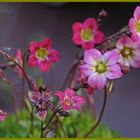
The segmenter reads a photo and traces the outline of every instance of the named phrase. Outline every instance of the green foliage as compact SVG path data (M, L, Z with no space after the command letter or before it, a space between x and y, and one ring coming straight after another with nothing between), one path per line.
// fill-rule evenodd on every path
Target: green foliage
M30 115L28 114L24 111L21 111L18 117L15 117L15 115L9 115L5 121L1 122L0 123L0 137L8 137L12 138L17 137L21 138L26 137L34 137L35 138L40 137L40 122L35 116L34 119L34 131L33 136L30 133ZM76 111L72 111L74 112L71 112L70 117L62 118L60 119L63 125L64 129L66 133L66 136L71 137L83 137L83 136L93 124L94 122L94 121L89 114L81 113L77 113ZM104 125L102 124L89 136L92 137L109 138L114 137L118 137L118 134L107 127ZM59 124L57 124L57 137L64 137L64 135ZM19 118L21 119L16 119ZM55 119L54 120L55 122Z
M65 118L64 117L61 121L63 124L64 129L66 132L68 137L83 137L83 135L89 131L89 127L90 129L92 125L93 126L95 120L92 118L91 117L87 112L85 116L85 113L79 113L75 111L73 111L70 116L71 117ZM104 124L100 124L89 137L102 138L106 138L119 137L118 133L112 130L111 130L106 126ZM59 136L61 137L65 135L61 132L59 132Z

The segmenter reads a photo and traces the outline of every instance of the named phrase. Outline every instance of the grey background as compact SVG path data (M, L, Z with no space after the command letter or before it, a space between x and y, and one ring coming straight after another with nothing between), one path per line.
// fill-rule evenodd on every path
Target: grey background
M57 63L55 65L54 75L56 76L55 83L57 90L60 87L65 77L70 65L73 61L78 50L73 44L71 39L72 35L71 25L77 21L84 21L88 17L97 17L98 12L103 8L108 11L109 16L105 19L104 23L101 28L101 29L107 36L118 31L122 27L128 24L129 18L133 15L133 11L139 3L0 3L0 47L10 47L14 49L17 48L24 48L28 47L28 43L34 38L38 38L42 36L50 36L53 40L53 47L59 51L61 55L61 60ZM107 105L103 119L103 122L111 128L118 131L122 137L140 137L140 69L132 69L129 74L124 76L123 78L119 79L114 82L114 91L111 96L109 96ZM2 99L6 99L6 95L1 91L1 98L0 105L4 107L7 111L11 112L12 111L10 103L12 99L4 100ZM95 100L98 100L97 104L98 110L102 99L102 92L98 93L95 93ZM52 72L47 73L49 74L44 74L44 79L51 88L51 76ZM9 78L14 81L15 85L19 87L19 81L14 77L17 75L10 74Z

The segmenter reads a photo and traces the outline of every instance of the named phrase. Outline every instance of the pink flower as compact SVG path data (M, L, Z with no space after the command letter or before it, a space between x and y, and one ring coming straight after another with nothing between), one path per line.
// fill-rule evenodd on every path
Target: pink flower
M7 113L2 111L0 108L0 121L6 120L4 119L7 117Z
M117 41L116 45L117 49L116 50L120 56L119 59L119 61L118 61L122 66L126 66L127 67L131 66L135 68L136 68L140 67L140 43L134 41L130 38L128 36L124 36L122 37Z
M63 110L67 110L76 109L74 110L80 111L80 107L85 101L83 96L77 95L78 96L74 95L75 93L72 89L68 88L63 92L60 91L56 92L56 94L60 99L63 109Z
M132 39L136 40L140 40L140 6L137 6L134 12L133 16L134 17L130 19L129 22L129 27L130 31L132 34Z
M40 70L43 72L44 72L48 71L51 65L51 63L57 62L60 57L59 53L57 53L59 52L51 48L52 46L52 40L48 38L46 38L41 41L39 42L31 42L29 47L30 55L29 60L28 62L29 66L33 67L35 66L39 66Z
M28 94L29 99L33 104L36 110L36 115L39 120L44 121L47 115L48 110L50 109L51 105L49 97L50 96L50 92L46 91L42 92L42 93L35 91L29 91Z
M89 86L94 88L95 89L102 89L105 85L107 81L107 79L111 79L120 78L122 76L121 69L117 63L119 58L119 55L114 51L109 51L102 55L100 51L96 49L88 49L90 50L86 50L84 54L84 64L80 65L80 68L85 77L87 77L87 82L89 85Z
M88 49L93 48L95 44L97 44L101 43L104 39L104 34L98 30L98 26L96 21L97 20L93 18L89 18L85 20L83 24L79 22L74 23L72 27L73 33L73 41L75 45L81 45L83 49Z
M16 52L16 61L22 68L23 66L23 57L22 53L20 49L19 48ZM23 76L23 72L17 65L15 69L15 70L19 75L21 78Z

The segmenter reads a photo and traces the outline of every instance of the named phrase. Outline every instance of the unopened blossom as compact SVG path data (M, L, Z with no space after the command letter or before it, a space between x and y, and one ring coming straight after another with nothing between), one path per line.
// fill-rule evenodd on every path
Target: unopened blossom
M120 78L122 75L120 66L117 64L119 57L119 55L114 51L109 51L104 54L100 54L102 53L98 50L96 49L89 49L84 52L84 64L80 65L80 68L85 77L87 77L87 82L89 85L89 86L94 88L95 89L102 89L105 85L107 81L107 79L113 79Z
M46 117L47 113L51 106L51 105L49 97L50 96L50 92L46 91L42 92L42 93L38 91L39 92L35 91L29 91L28 94L29 99L33 104L36 110L36 115L39 120L44 121Z
M60 91L56 92L56 97L57 95L60 99L60 101L62 105L63 110L67 111L73 109L78 110L76 111L80 111L81 105L84 104L85 101L83 96L79 95L75 95L75 93L72 89L68 88L66 88L66 90L64 92Z
M140 67L140 42L133 41L132 39L127 36L124 36L122 37L117 41L116 46L116 50L119 55L119 61L118 61L122 66L123 68L124 66L129 68L131 66L135 68L136 68Z
M135 40L139 40L140 42L140 6L137 6L135 10L134 9L133 19L132 17L129 21L129 29L132 34L132 38Z
M89 86L86 88L85 89L86 93L91 94L95 93L94 92L94 88Z
M38 66L42 72L44 72L48 71L52 63L54 63L58 61L60 57L59 52L53 49L52 48L52 40L48 38L46 38L44 39L39 42L31 42L29 46L29 48L30 54L28 62L29 66L34 67L34 66Z
M0 121L6 120L4 119L7 117L7 113L2 111L0 108Z
M23 57L22 53L20 49L19 48L16 52L16 58L15 58L17 63L22 67L23 67ZM23 75L23 73L22 69L17 66L16 66L15 70L19 75L21 78Z
M83 49L88 49L93 48L95 44L97 44L101 43L104 39L104 34L100 31L99 31L96 19L94 18L87 18L83 23L79 22L77 22L72 25L73 35L73 41L75 45L81 45Z

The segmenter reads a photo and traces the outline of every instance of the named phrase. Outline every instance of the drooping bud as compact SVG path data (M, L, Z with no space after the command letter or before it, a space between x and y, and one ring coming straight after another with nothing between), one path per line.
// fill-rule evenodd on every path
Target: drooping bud
M123 74L127 74L129 71L129 66L121 66L121 69Z

